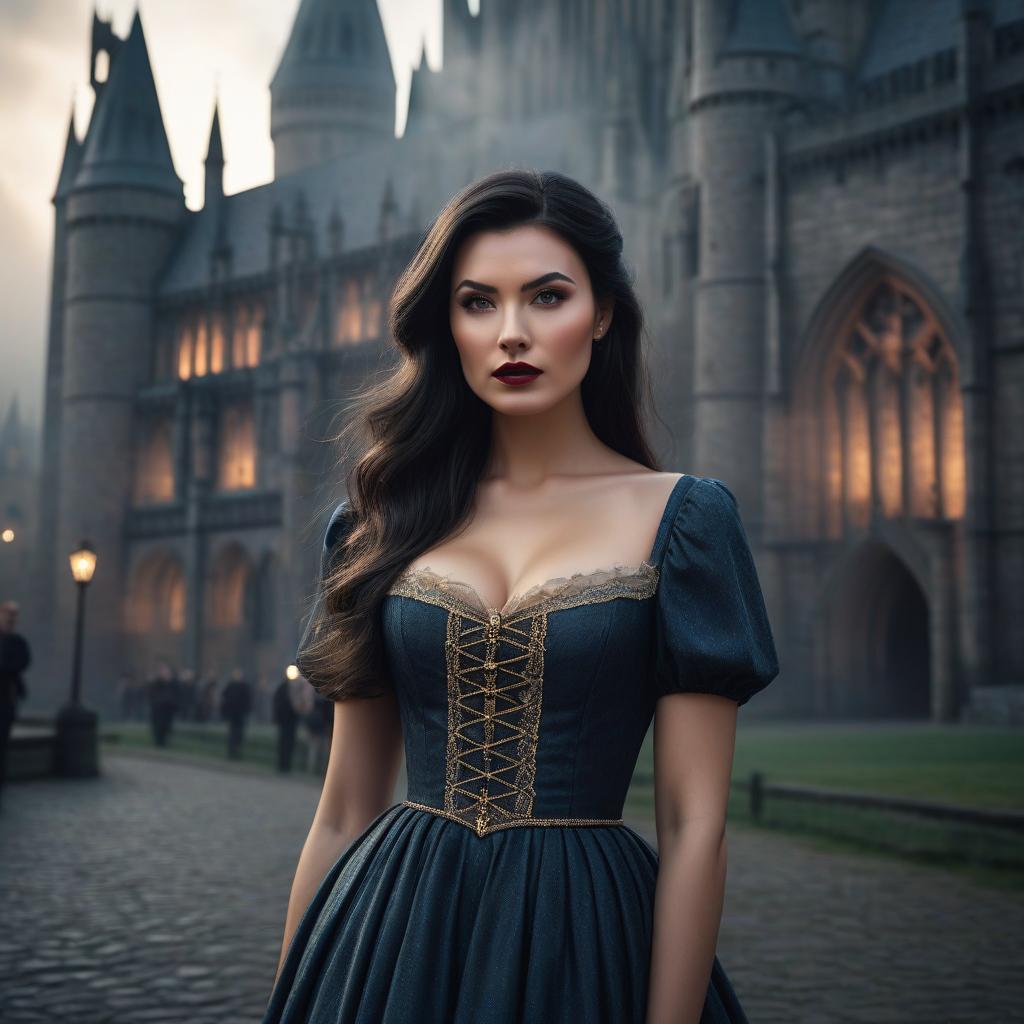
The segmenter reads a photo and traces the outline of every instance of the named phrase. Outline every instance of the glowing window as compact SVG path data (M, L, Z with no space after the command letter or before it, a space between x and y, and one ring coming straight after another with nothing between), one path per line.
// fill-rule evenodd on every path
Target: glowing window
M141 505L171 501L174 497L172 425L170 419L161 419L143 427L135 452L134 504Z
M358 284L356 280L350 279L345 282L341 292L337 315L336 344L347 344L361 341L364 336L363 314L361 298Z
M899 280L888 278L870 292L850 320L826 369L824 425L830 531L841 532L844 519L863 527L874 511L883 517L958 518L964 514L965 468L963 437L963 414L955 352L925 304Z
M178 345L178 375L180 379L185 380L189 379L192 374L192 339L191 334L188 328L184 328L179 336Z
M218 460L217 487L222 490L235 490L255 487L255 472L256 466L254 428L251 405L247 403L233 403L224 407L221 414Z

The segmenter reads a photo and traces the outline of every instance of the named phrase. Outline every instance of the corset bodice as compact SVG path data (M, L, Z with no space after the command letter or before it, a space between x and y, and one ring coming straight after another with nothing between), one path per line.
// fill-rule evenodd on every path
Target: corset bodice
M619 819L640 746L653 710L653 698L645 691L653 624L650 603L657 589L659 569L647 562L638 568L616 567L546 584L509 603L504 611L485 607L469 587L422 569L400 576L384 604L383 629L404 726L409 800L443 810L480 832L537 819Z
M511 598L503 609L489 608L469 585L423 568L403 572L382 602L380 624L388 667L402 719L409 801L433 809L481 834L516 825L619 819L639 752L659 698L680 691L714 692L743 704L779 672L761 589L733 494L720 480L682 475L665 505L650 557L637 566L616 565L549 581ZM325 539L323 566L345 530L347 502L335 511Z

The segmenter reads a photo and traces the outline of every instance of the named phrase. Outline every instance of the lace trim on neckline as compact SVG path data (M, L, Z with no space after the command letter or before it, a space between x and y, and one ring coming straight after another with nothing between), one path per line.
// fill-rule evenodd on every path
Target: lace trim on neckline
M502 618L589 603L581 597L593 597L595 601L621 596L646 597L652 595L659 576L659 566L645 559L640 565L621 563L550 579L511 596L501 609L488 605L472 585L436 571L426 565L402 571L390 591L429 600L431 595L436 595L487 618L492 614L499 614Z

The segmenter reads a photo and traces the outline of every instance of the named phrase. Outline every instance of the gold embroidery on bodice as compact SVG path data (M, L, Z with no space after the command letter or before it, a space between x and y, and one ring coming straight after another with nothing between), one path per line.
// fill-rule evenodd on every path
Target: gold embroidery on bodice
M538 737L543 698L544 653L549 612L621 598L644 599L654 595L659 575L658 566L646 561L637 566L619 565L550 580L510 598L503 610L486 606L473 587L424 567L403 571L389 592L447 609L446 652L448 714L444 808L435 810L474 829L479 836L514 825L549 824L621 824L621 820L541 819L532 817Z

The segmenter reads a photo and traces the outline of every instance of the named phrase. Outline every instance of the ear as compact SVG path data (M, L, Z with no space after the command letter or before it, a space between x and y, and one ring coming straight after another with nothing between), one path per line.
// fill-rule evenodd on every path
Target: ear
M614 299L609 298L598 301L597 308L594 322L593 333L594 340L599 340L607 335L610 326L614 308Z

